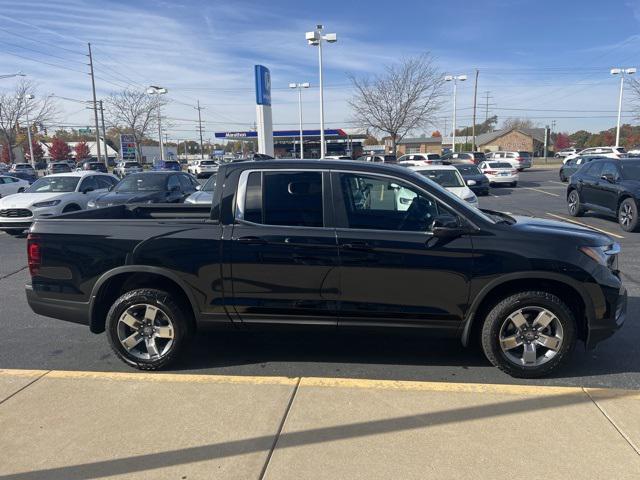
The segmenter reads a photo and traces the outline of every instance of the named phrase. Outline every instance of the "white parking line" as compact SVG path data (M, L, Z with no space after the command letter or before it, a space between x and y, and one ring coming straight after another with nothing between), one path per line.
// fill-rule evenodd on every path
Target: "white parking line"
M560 195L535 188L529 187L521 187L521 188L534 191L541 193L543 193L551 196L560 197Z
M558 184L564 186L568 185L567 184L565 181L565 183L557 181L551 180L548 182Z
M572 223L589 228L608 235L621 239L626 238L622 236L587 224L562 216L546 212L546 215L560 219L564 221Z

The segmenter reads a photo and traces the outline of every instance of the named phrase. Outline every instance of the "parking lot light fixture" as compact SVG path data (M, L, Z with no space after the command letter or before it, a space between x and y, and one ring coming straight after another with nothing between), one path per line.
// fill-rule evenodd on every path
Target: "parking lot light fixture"
M621 116L623 96L624 84L624 79L625 75L632 75L636 73L636 67L631 67L629 68L612 68L610 71L611 75L620 75L620 84L617 119L616 138L615 148L619 147L620 139Z
M146 91L147 94L152 95L157 95L157 112L158 130L160 150L160 157L162 162L164 162L164 149L162 133L161 118L160 95L169 93L167 92L169 91L165 88L157 86L149 86Z
M299 130L300 154L299 158L302 159L304 158L303 137L303 128L302 105L302 89L310 88L310 83L307 82L303 83L289 83L289 88L298 90L299 122ZM294 154L295 152L295 145L294 147Z
M333 43L337 42L337 34L333 33L323 34L323 25L317 24L315 30L310 32L306 32L305 37L309 45L318 47L319 61L319 80L320 114L320 158L324 158L326 153L324 123L323 81L323 65L322 46L323 42Z
M445 76L445 81L453 81L453 103L452 140L452 151L455 152L456 132L456 105L457 83L459 81L466 81L468 76L464 75L449 75Z

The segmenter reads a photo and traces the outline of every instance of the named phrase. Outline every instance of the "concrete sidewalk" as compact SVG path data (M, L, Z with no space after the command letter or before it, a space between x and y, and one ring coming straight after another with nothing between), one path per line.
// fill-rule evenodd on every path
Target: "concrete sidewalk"
M274 377L229 377L165 374L0 370L0 480L64 479L69 480L90 478L151 479L494 479L530 476L546 479L640 479L640 392L573 388Z

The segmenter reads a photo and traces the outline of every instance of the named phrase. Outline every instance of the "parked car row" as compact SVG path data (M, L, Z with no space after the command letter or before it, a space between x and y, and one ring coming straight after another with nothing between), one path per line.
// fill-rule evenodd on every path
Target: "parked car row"
M181 203L201 187L193 176L185 172L164 171L133 173L120 180L116 175L90 170L52 174L42 177L31 185L26 181L7 176L0 176L0 229L12 235L19 235L38 218L45 218L74 211L131 203Z

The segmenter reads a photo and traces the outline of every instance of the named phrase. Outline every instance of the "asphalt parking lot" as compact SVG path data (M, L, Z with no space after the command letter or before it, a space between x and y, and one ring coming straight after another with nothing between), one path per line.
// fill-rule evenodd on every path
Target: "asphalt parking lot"
M566 185L559 182L556 167L523 172L517 188L493 188L490 196L480 198L480 207L518 214L531 215L549 219L577 221L608 233L622 245L620 264L629 293L628 321L623 330L588 353L580 344L568 365L551 378L529 381L512 379L490 365L478 351L464 349L457 340L439 340L402 336L353 335L329 333L246 334L206 332L194 340L191 350L173 372L236 375L318 376L402 380L448 381L483 383L520 383L640 389L640 328L637 319L640 309L640 235L622 231L615 221L591 215L576 220L567 215L564 196ZM25 239L0 234L0 368L114 371L132 371L112 354L104 336L91 334L86 327L37 316L27 306L23 287L27 280Z

